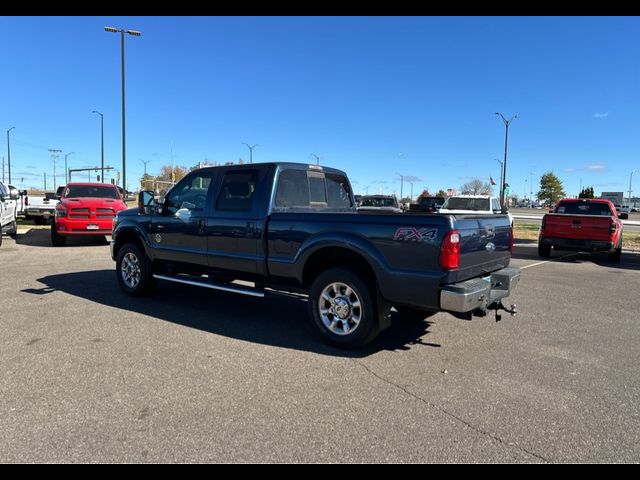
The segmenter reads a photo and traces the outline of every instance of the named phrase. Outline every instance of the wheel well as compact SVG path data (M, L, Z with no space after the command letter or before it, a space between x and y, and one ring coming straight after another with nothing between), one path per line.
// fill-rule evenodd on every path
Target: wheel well
M375 273L369 262L361 255L349 249L337 247L327 247L319 250L313 253L306 262L303 273L303 283L304 287L309 288L314 279L323 272L331 268L338 267L349 268L358 273L360 273L365 281L376 283L376 278Z
M134 243L144 254L145 249L143 244L139 237L135 232L131 231L125 231L118 234L116 242L114 246L114 257L117 258L118 253L121 247L128 243Z

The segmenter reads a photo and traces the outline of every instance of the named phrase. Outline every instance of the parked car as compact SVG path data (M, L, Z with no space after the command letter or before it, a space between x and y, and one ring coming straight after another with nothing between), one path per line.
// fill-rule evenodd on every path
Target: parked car
M409 212L431 213L435 213L439 211L442 207L445 201L445 197L421 197L416 204L409 204Z
M0 181L0 246L2 243L2 234L6 234L13 236L17 234L17 220L16 216L17 206L17 201L19 198L19 190L12 188Z
M422 215L356 214L350 182L341 170L285 162L202 168L191 172L172 189L161 203L155 201L153 192L140 192L139 207L119 212L115 220L110 253L116 264L116 279L123 292L134 297L148 293L156 280L166 281L263 298L271 289L309 294L309 312L318 330L328 342L345 347L356 347L368 343L389 324L388 312L392 304L404 317L423 318L441 310L467 319L505 308L501 302L518 284L520 270L508 267L514 239L507 215L477 215L459 219L443 215ZM239 280L253 283L251 287L237 284Z
M83 236L108 235L112 234L113 221L117 213L127 208L119 192L114 185L93 183L69 183L63 190L59 203L56 205L55 216L51 229L51 241L54 246L64 246L68 236Z
M439 209L439 213L446 214L466 215L467 214L482 214L489 215L502 214L502 210L499 198L486 195L461 195L447 198L443 206ZM511 224L513 225L513 216L507 212Z
M552 250L567 250L597 252L606 252L610 261L616 263L620 262L622 248L623 218L629 218L627 214L618 214L614 205L611 201L603 199L563 199L557 205L553 212L547 214L543 217L540 231L538 251L540 256L544 258L550 258Z
M392 213L402 213L402 211L395 196L377 195L368 195L362 197L357 210L359 212L368 212L381 213L385 212Z

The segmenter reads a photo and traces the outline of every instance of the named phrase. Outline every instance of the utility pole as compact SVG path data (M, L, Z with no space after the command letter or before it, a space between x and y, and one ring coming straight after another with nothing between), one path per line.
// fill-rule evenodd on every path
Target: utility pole
M3 155L2 160L2 181L4 184L5 180L5 158Z
M248 143L242 142L243 145L246 145L249 150L250 154L250 164L252 164L252 153L254 148L258 146L258 144L250 145Z
M505 128L505 132L504 155L504 159L502 179L501 181L502 189L500 199L501 197L501 203L503 210L506 209L505 204L505 200L504 195L506 182L507 160L508 134L509 127L513 120L518 118L516 114L508 120L504 116L501 112L496 112L495 114L502 118Z
M628 206L631 207L631 203L632 185L632 178L634 173L638 172L638 170L634 170L630 172L629 190L628 193L629 193L627 203L628 201Z
M11 167L10 136L10 131L14 129L16 127L12 127L7 130L7 152L8 172L8 183L12 183L11 174Z
M44 172L44 189L45 193L47 189L47 179L46 172Z
M141 32L136 30L120 29L112 27L104 27L105 31L113 33L120 33L121 37L121 79L122 101L122 186L124 195L126 196L126 142L125 137L126 133L125 124L125 33L134 36L141 36Z
M47 150L51 153L51 154L53 165L53 190L55 191L57 187L56 184L56 163L58 155L63 150L51 148Z
M500 164L500 184L499 188L500 194L500 198L502 198L502 192L504 188L504 186L502 182L503 172L503 161L502 161L498 159L493 159L496 161Z
M532 185L532 177L535 172L530 171L530 207L533 208L532 205L532 194L533 196L532 190L533 186Z
M100 115L101 121L101 179L104 184L104 136L103 119L104 115L100 112L95 110L91 112Z
M402 202L403 196L403 189L404 175L400 174L401 173L396 172L396 176L397 175L400 177L401 181L401 185L400 198Z
M68 174L68 168L67 159L69 155L74 154L76 153L74 152L70 152L65 154L65 183L66 185L69 181Z

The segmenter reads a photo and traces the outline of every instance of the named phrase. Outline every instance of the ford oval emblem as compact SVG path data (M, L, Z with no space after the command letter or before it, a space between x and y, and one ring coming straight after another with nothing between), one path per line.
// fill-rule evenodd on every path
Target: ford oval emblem
M494 243L490 242L486 244L485 249L488 251L495 251L496 247Z

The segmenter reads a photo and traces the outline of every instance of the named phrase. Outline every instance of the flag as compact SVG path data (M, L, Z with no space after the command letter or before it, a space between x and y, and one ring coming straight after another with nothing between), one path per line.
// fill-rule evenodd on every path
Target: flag
M496 183L492 177L490 177L490 181L491 185L496 185Z

